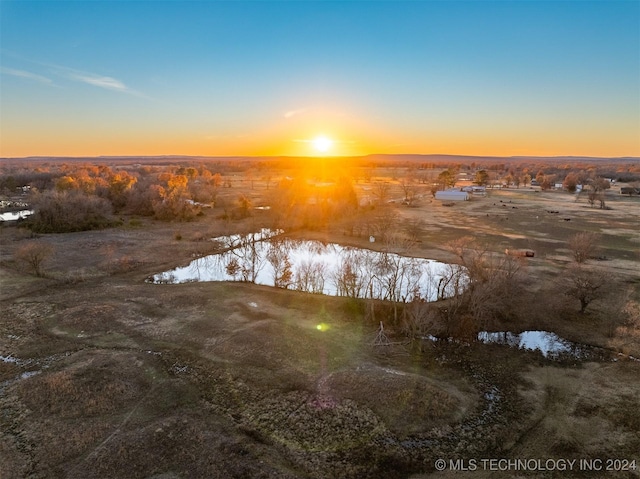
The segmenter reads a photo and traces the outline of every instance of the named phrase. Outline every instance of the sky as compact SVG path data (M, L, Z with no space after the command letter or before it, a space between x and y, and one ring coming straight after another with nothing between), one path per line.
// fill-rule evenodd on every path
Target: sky
M0 157L47 156L194 155L213 156L417 154L448 154L494 156L640 156L640 1L571 1L504 0L500 1L326 1L58 1L0 0Z

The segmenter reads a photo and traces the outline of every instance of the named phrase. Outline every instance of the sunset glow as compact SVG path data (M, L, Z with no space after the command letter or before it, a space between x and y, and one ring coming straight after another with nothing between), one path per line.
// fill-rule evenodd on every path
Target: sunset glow
M639 2L194 2L1 2L1 34L0 156L161 155L362 155L376 153L441 153L475 155L533 155L640 156L640 93L637 82L640 73ZM319 135L327 127L335 137Z
M329 152L332 148L334 141L329 138L325 136L319 136L314 138L312 142L314 149L318 152L323 154Z

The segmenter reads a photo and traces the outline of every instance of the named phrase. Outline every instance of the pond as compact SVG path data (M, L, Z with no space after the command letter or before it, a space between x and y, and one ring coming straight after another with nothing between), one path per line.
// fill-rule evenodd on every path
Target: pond
M560 337L554 333L546 331L525 331L520 333L504 332L480 332L478 335L478 341L486 343L502 344L520 349L531 350L538 350L542 355L546 357L562 355L569 355L573 357L580 357L584 355L587 348L583 345L569 341Z
M537 351L546 358L553 360L573 359L578 360L619 360L640 361L638 358L599 346L590 345L568 340L559 336L554 332L538 330L530 330L517 333L507 331L495 332L481 331L476 335L477 342L485 345L496 344L523 351ZM421 336L422 340L434 343L451 343L468 344L470 343L450 337L444 338L431 335Z
M35 212L32 210L20 210L20 211L0 213L0 221L14 221L20 219L26 218L26 217L31 215Z
M297 240L281 237L281 231L264 230L255 233L214 238L224 252L195 259L189 265L154 275L146 280L151 283L164 284L210 281L241 281L327 295L378 299L391 301L434 300L456 294L464 287L466 280L465 269L457 265L451 265L433 260L403 256L395 253L375 251L332 243L308 240Z

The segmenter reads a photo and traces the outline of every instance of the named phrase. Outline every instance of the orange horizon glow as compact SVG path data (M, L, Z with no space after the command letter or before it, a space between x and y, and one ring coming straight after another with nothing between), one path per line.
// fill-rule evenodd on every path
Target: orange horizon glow
M319 111L302 113L274 121L267 128L258 128L241 135L230 131L213 134L200 131L195 126L191 132L188 125L178 130L167 129L159 132L150 126L108 125L100 129L76 124L48 125L36 134L29 129L9 126L3 130L0 146L0 157L15 158L36 156L51 157L146 156L230 156L355 157L373 154L431 154L504 157L521 156L640 157L640 139L634 138L629 131L617 130L617 142L615 132L595 132L584 136L582 131L568 132L551 132L540 127L535 131L506 131L502 133L487 131L475 131L468 125L461 125L458 133L448 125L433 125L426 134L422 130L401 132L389 130L385 125L360 120L362 116L336 111ZM322 136L332 141L330 147L321 152L314 144L314 140Z
M564 144L557 138L553 138L546 144L541 140L534 142L504 141L498 146L478 138L464 137L459 140L451 138L428 142L423 142L407 137L370 140L363 136L330 133L324 135L331 143L324 152L318 149L316 141L319 134L309 133L301 136L268 138L252 137L230 138L217 140L186 138L165 136L157 139L140 138L140 141L124 138L119 141L107 139L103 142L89 136L72 142L62 141L55 135L45 138L41 137L36 144L26 141L20 145L7 145L5 141L0 147L0 157L7 158L38 157L87 157L110 156L245 156L338 157L364 156L374 154L445 154L449 155L506 157L515 156L544 156L627 157L639 157L640 152L636 145L615 144L615 148L610 145L599 145L595 139L588 145L574 148Z
M526 129L509 123L506 118L495 118L505 125L499 128L470 119L460 120L444 117L423 124L419 119L389 119L360 103L345 100L340 103L325 104L317 103L262 119L244 129L232 124L209 129L202 126L200 120L192 120L187 116L178 126L159 122L157 118L147 117L142 121L105 119L97 124L69 118L56 121L41 117L36 123L16 122L3 126L0 147L0 157L28 157L32 156L57 157L136 156L223 156L357 157L375 154L432 154L489 157L532 156L640 157L640 139L633 132L634 123L613 122L605 130L592 127L591 131L569 125L565 130L541 122L529 121ZM322 152L314 145L314 139L321 136L331 140L331 147ZM394 121L403 121L397 126Z
M605 130L585 131L581 128L561 130L543 123L532 122L526 130L510 125L498 129L471 121L455 121L446 117L423 125L418 119L408 120L401 125L390 127L390 120L371 111L364 105L346 100L340 104L316 104L267 118L242 130L237 125L221 126L212 131L202 127L199 121L191 121L187 116L178 128L149 117L145 122L115 121L106 118L101 124L82 123L76 119L53 121L43 118L34 124L12 123L3 127L0 145L0 157L58 156L63 157L128 156L224 156L357 157L375 154L432 154L489 157L533 156L640 157L640 139L632 134L633 123L612 122ZM321 152L314 146L313 140L321 136L332 140L331 147Z

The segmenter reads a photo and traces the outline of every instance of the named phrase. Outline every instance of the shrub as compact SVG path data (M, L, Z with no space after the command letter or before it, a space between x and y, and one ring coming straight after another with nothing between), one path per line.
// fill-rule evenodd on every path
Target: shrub
M34 214L28 219L28 224L31 229L39 233L59 233L99 229L115 225L112 215L112 206L108 200L94 196L90 196L78 191L66 192L50 191L37 196L34 201Z
M49 244L38 241L32 241L18 248L13 257L37 276L40 277L44 276L42 268L45 262L50 258L53 253L53 247Z
M568 239L568 245L571 250L576 263L583 263L585 262L594 255L597 249L597 245L600 239L600 235L593 232L578 232Z

